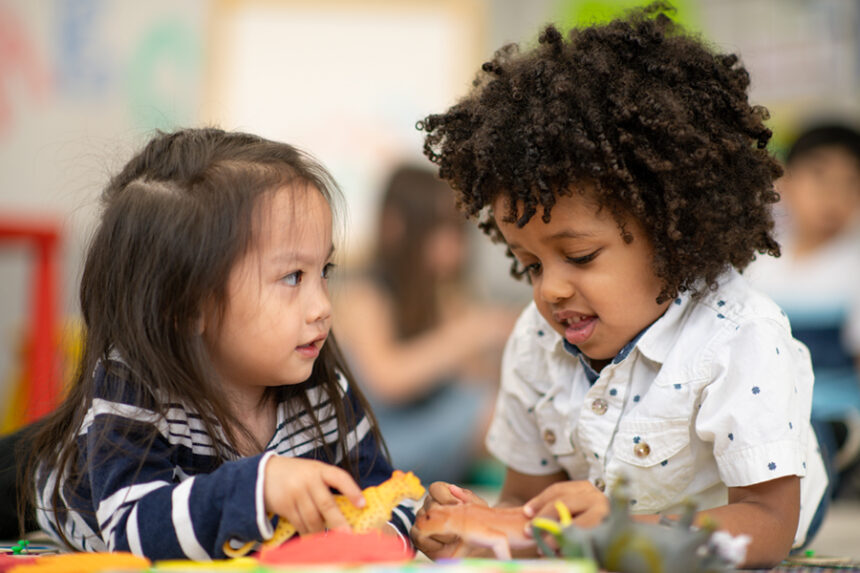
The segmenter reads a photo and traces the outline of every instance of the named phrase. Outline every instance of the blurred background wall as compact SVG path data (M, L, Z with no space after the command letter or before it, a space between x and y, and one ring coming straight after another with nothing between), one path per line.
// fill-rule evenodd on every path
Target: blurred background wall
M187 0L0 0L0 224L47 225L59 231L56 290L59 317L64 319L77 314L76 296L83 251L97 213L97 196L104 182L154 130L204 124L254 132L305 147L325 163L342 185L348 204L346 257L356 261L365 254L376 211L378 190L389 168L402 160L422 162L421 137L413 125L426 114L447 108L468 90L474 71L504 42L534 42L541 23L554 21L566 26L601 19L640 2L620 0ZM776 153L806 119L819 116L838 116L856 124L860 113L860 3L853 0L677 0L678 19L725 51L739 52L752 76L752 101L771 108ZM5 239L0 242L0 394L5 406L14 405L11 389L20 377L20 359L30 318L35 250L26 241ZM528 289L509 280L501 251L476 238L480 262L473 271L476 288L490 298L526 301Z

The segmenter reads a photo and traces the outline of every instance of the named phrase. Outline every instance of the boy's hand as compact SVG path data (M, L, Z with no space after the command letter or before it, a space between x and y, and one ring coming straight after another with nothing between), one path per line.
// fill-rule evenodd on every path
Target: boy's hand
M593 527L602 522L609 512L609 499L589 481L579 480L558 482L549 486L524 505L524 511L527 517L544 517L552 519L559 519L555 504L558 500L567 507L572 517L572 523L580 527Z
M415 546L433 560L442 558L463 557L466 546L456 534L448 534L422 535L418 528L412 528L410 535ZM434 482L428 488L428 493L423 506L417 513L416 520L435 505L455 505L461 503L478 503L482 505L489 505L484 500L469 490L444 482Z
M271 457L266 464L264 482L264 502L266 511L282 516L302 535L322 531L326 529L352 530L336 503L330 488L337 490L359 508L366 504L361 490L349 473L338 467L314 460L276 456Z

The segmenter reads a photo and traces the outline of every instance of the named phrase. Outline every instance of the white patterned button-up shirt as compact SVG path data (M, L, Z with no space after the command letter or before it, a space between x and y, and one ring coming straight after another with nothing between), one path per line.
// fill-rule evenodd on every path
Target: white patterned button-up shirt
M813 379L808 350L792 337L787 318L771 300L751 288L734 270L724 277L719 288L697 299L684 295L675 300L661 317L622 350L597 376L579 352L551 328L532 303L524 310L506 346L502 369L502 382L495 414L487 439L488 449L509 467L524 474L543 475L564 470L571 479L587 479L600 488L609 487L623 474L630 479L632 512L638 513L675 512L683 500L693 499L701 510L727 504L727 488L746 486L790 475L801 476L801 510L795 545L801 545L827 487L827 473L809 420Z

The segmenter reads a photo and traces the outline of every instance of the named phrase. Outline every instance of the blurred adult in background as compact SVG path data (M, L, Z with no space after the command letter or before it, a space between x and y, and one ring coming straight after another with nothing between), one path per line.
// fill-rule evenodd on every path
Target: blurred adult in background
M860 497L860 393L860 283L860 133L845 124L821 124L803 131L787 153L785 174L776 184L781 197L781 211L777 217L782 254L781 258L763 257L751 266L748 273L752 281L771 296L789 316L794 336L806 344L810 350L815 376L812 417L819 430L828 435L836 474L836 496Z
M473 461L480 455L485 429L491 413L502 347L515 322L513 310L479 303L470 297L463 283L468 264L465 219L456 211L452 190L429 170L405 165L395 169L385 188L374 256L364 272L349 280L341 297L336 327L346 352L371 401L394 464L401 469L414 471L427 483L438 480L463 481Z

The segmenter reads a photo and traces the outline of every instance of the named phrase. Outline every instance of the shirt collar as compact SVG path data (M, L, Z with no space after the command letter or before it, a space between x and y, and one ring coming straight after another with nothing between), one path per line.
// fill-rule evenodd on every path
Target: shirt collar
M641 336L637 345L640 352L648 359L659 364L663 364L675 344L681 330L680 326L691 305L690 294L680 294L670 304L665 311Z
M690 296L686 294L680 294L673 301L662 315L625 345L613 359L613 363L617 363L623 360L634 348L638 348L645 357L654 362L660 364L664 363L671 349L675 343L680 330L679 326L691 303ZM563 350L579 358L590 381L593 374L595 381L598 374L587 362L579 349L569 343L559 334L541 317L537 332L539 343L549 351Z

